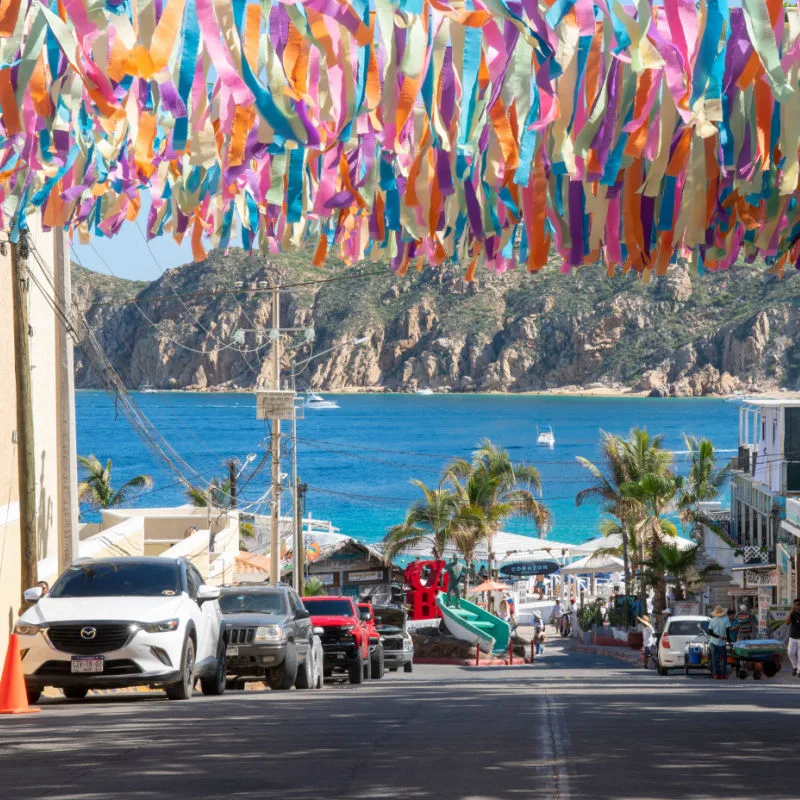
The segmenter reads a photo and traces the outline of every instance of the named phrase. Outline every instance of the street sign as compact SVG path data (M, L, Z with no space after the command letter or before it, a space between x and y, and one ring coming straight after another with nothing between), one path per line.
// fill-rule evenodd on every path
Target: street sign
M290 420L294 417L295 392L287 390L270 390L256 392L257 404L257 419L273 419Z
M528 561L512 562L504 565L499 568L500 573L508 576L527 577L545 575L550 575L558 570L561 566L554 560L537 560L535 561Z

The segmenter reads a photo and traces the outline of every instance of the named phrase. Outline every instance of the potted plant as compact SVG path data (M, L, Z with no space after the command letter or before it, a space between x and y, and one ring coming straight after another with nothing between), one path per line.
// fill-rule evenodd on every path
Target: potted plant
M596 601L581 608L578 613L578 623L583 633L583 642L591 645L593 637L593 631L595 627L602 624L602 615L600 602Z

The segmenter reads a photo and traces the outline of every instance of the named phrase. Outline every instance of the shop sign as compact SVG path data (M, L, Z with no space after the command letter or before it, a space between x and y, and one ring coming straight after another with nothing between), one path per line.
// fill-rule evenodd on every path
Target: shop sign
M785 642L788 638L788 631L785 622L787 616L792 609L791 605L772 605L768 607L768 637L777 639Z
M677 616L694 616L700 614L700 604L696 602L684 601L677 601L672 604L672 613Z
M504 575L518 577L547 576L559 570L559 564L554 560L538 560L536 561L531 561L511 562L500 567L499 572Z
M769 629L769 609L772 602L772 591L771 587L763 587L758 589L757 600L758 625L760 638L767 638Z
M335 583L335 573L312 573L311 577L318 579L323 586L333 586Z
M384 579L384 570L375 570L372 571L349 572L347 575L347 583L356 583L379 582Z

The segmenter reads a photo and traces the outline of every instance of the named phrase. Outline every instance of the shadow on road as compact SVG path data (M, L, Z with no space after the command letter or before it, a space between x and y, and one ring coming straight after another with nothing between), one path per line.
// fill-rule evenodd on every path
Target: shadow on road
M15 786L14 798L92 800L111 797L247 797L326 800L396 797L465 800L512 800L554 797L554 774L569 768L559 789L559 799L694 800L701 798L796 798L796 749L800 694L793 686L731 682L717 685L701 679L663 678L614 660L551 648L536 665L516 668L426 667L404 677L392 676L357 687L331 686L320 692L230 692L220 698L196 698L190 702L168 702L158 695L110 696L75 704L59 701L43 704L42 715L0 722L0 771L7 786Z

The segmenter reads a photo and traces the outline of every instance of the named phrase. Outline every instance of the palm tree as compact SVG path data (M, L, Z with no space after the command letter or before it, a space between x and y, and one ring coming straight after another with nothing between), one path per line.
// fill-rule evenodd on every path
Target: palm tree
M230 489L230 482L228 479L222 480L215 478L211 480L208 488L203 488L195 486L191 486L186 489L186 497L193 506L207 508L207 507L226 508L231 506L232 500Z
M713 443L708 439L689 436L684 434L684 440L691 462L689 473L682 485L678 502L679 517L684 525L689 525L692 538L697 538L700 526L704 525L715 531L719 528L719 524L699 508L701 503L715 500L729 476L730 465L717 469Z
M506 450L495 446L489 439L484 439L473 454L472 462L462 459L455 459L445 468L444 481L451 485L458 498L459 509L456 526L463 538L469 530L471 535L468 541L476 543L486 539L488 547L488 569L491 576L493 565L493 538L499 531L504 521L511 516L519 516L533 520L541 537L545 536L551 524L551 515L549 510L536 496L542 492L539 471L534 467L524 463L514 463Z
M441 559L453 532L455 516L458 510L457 499L455 493L441 487L432 490L422 482L414 479L410 481L422 491L424 498L415 502L409 510L403 523L391 527L384 538L385 553L388 560L400 553L423 542L429 543L434 560Z
M326 595L326 589L319 577L311 576L305 583L303 594L306 597Z
M677 582L675 588L676 600L683 600L685 596L685 591L696 591L722 569L718 564L713 563L699 570L695 566L699 550L699 545L681 551L676 545L669 543L660 546L651 558L648 565L653 572L656 582L665 581L667 576L671 577Z
M643 513L637 524L637 534L640 553L646 552L651 558L669 538L675 538L678 534L678 530L674 522L665 515L673 508L675 498L682 486L682 478L670 474L645 473L639 480L626 483L620 487L622 495L636 501L640 506ZM655 603L657 611L662 611L666 604L666 586L664 580L658 580L655 585ZM646 559L640 556L640 564L646 563Z
M662 474L668 472L672 457L670 452L662 448L663 440L661 436L650 437L645 429L633 428L626 439L602 430L600 444L602 462L600 467L582 456L577 459L592 475L594 481L576 495L576 505L580 506L588 500L598 501L607 517L601 524L601 533L605 536L616 534L621 535L626 592L631 592L631 565L630 548L634 546L635 560L640 567L643 560L643 549L636 546L636 535L637 527L644 517L644 509L640 501L633 496L622 491L623 485L641 480L646 474Z
M85 479L79 483L77 488L79 500L88 503L94 508L101 508L106 509L116 507L128 502L141 492L152 488L153 480L151 476L145 475L139 475L127 481L117 490L112 488L111 479L112 462L110 458L104 467L94 455L77 457L78 464L87 472Z

